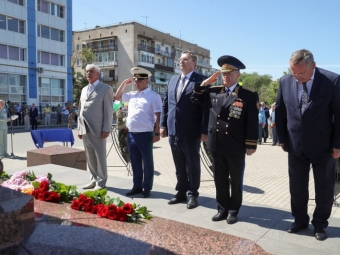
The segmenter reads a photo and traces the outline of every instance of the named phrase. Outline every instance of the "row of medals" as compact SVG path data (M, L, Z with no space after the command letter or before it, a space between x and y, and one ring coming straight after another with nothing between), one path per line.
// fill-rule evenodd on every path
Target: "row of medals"
M239 107L232 105L234 106L230 107L230 111L229 116L232 117L239 119L242 111L242 109L243 108Z

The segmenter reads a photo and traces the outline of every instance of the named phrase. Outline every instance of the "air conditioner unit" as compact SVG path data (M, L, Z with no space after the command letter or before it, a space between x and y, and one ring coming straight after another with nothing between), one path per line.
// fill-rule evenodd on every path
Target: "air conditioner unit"
M44 68L40 67L38 68L37 69L38 73L43 73L44 72Z

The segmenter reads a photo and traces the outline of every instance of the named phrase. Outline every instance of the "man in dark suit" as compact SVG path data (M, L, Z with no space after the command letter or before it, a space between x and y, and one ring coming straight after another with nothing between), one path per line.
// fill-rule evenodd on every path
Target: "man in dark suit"
M182 74L174 76L170 79L164 99L162 109L160 125L160 129L161 137L169 136L169 140L176 169L177 182L176 189L177 193L174 198L170 199L168 204L176 204L187 200L187 192L190 199L186 207L190 209L197 207L198 203L197 198L199 194L198 190L200 185L200 159L199 150L201 140L206 141L207 137L207 133L202 107L191 103L190 98L196 82L201 82L207 77L194 72L197 58L192 52L184 50L179 61Z
M251 155L256 151L258 135L258 94L240 86L237 82L240 75L240 69L245 69L244 64L233 56L223 56L218 59L218 65L221 66L223 85L212 87L206 86L215 82L221 72L217 72L202 83L196 84L191 100L209 110L208 142L207 147L212 152L213 160L214 179L216 188L216 198L218 205L218 213L211 219L214 221L220 221L226 219L228 224L232 224L237 222L237 216L242 203L243 181L245 162L245 154Z
M315 229L314 234L317 240L323 240L327 238L325 229L328 225L328 218L330 217L334 198L335 170L335 158L340 157L340 79L339 75L316 67L312 53L307 50L300 50L293 53L290 59L291 74L286 75L280 79L276 103L276 126L280 144L284 151L288 152L288 159L292 215L296 219L287 231L291 234L308 227L309 222L308 207L308 201L309 197L308 188L310 165L312 165L315 185L315 200L316 206L311 223Z
M34 103L32 103L32 106L30 110L30 116L31 120L32 130L36 130L37 128L37 124L38 110Z

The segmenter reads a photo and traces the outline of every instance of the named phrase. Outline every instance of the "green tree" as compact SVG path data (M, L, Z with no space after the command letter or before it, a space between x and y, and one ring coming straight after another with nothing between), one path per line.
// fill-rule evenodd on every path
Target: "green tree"
M241 82L243 86L257 92L261 101L268 101L269 99L269 95L268 91L272 82L272 76L265 74L267 75L259 75L259 74L255 72L253 73L243 73L240 77L239 81Z
M82 88L88 84L86 77L85 69L87 64L91 64L95 59L95 56L91 49L86 48L88 47L83 47L80 52L80 53L76 54L76 57L72 59L73 79L73 102L77 102L78 105L79 103L79 99L81 94ZM83 73L81 72L75 72L74 70L74 66L77 60L78 59L82 60L82 65Z

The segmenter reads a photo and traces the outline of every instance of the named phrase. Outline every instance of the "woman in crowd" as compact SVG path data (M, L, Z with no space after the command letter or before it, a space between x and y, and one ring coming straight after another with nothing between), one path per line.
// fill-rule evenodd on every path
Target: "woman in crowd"
M4 157L8 156L7 149L7 135L8 129L7 122L11 120L7 116L7 112L5 108L5 102L2 100L0 100L0 157Z

